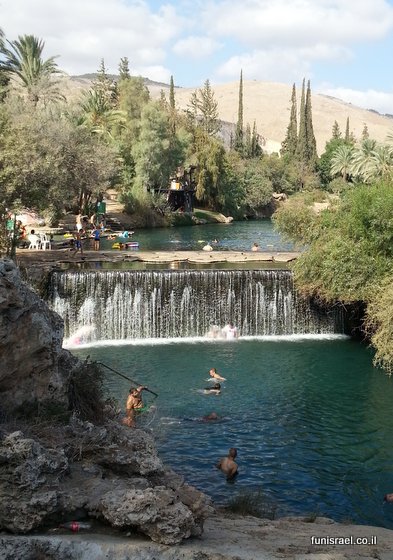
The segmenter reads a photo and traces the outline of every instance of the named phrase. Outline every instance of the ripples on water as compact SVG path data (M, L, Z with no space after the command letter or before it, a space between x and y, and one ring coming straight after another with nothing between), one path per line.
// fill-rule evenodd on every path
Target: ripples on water
M154 432L160 453L166 463L185 476L186 480L209 494L219 503L224 503L238 492L250 488L263 491L267 499L278 506L278 514L319 514L342 520L393 527L393 506L383 503L383 494L393 490L393 416L390 409L393 396L392 380L371 366L372 357L369 350L349 340L329 335L323 339L311 340L304 337L293 339L263 337L232 342L180 341L136 341L132 344L94 346L73 351L82 357L88 355L151 387L158 394L156 415L146 421ZM240 473L234 484L228 484L214 465L232 446L237 447ZM200 390L208 384L206 380L208 371L213 365L226 379L220 396L200 394ZM130 383L109 373L107 377L107 389L123 403ZM220 415L220 421L202 422L201 417L213 411Z

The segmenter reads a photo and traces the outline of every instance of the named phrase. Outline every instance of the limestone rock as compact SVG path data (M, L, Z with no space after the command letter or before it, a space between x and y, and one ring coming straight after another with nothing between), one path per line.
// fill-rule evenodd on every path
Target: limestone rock
M48 308L45 302L21 280L18 270L12 260L4 259L0 261L0 346L1 366L0 371L1 409L7 412L27 402L46 399L61 401L66 401L64 377L68 368L60 367L69 355L62 350L63 326L62 319Z
M209 499L165 468L157 455L151 434L138 430L131 430L113 421L100 427L75 419L63 431L56 434L58 441L46 445L18 431L4 436L0 441L0 528L15 533L25 533L40 527L53 527L56 521L73 518L77 511L79 516L96 518L113 527L138 530L157 542L167 544L179 543L182 539L201 534L204 520L212 510Z
M102 515L112 526L121 528L138 527L155 541L165 544L177 544L184 538L188 538L191 534L194 522L191 511L183 504L177 500L175 492L162 486L145 490L129 490L123 494L117 490L109 492L102 497L100 505L100 511Z

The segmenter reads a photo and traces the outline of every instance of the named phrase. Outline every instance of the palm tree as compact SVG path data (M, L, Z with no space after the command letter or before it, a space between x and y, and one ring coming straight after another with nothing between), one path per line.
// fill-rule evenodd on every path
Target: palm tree
M331 160L331 171L332 177L339 174L343 177L344 181L348 180L349 175L351 175L352 168L353 148L351 145L345 144L338 147L333 154Z
M81 104L82 115L78 123L80 125L85 126L95 133L100 134L106 134L112 138L111 132L114 127L123 127L125 120L125 112L120 110L113 109L113 106L107 96L104 95L103 92L92 89L84 94L84 98Z
M370 177L372 174L372 169L374 164L375 156L375 151L377 147L377 143L374 139L366 138L356 147L353 153L352 166L353 164L352 174L357 176L366 181L367 181L366 177Z
M391 180L393 173L393 147L385 145L380 145L382 146L377 146L374 152L373 158L368 167L364 177L366 182L368 182L378 177L379 177L383 180Z
M3 101L6 95L6 89L8 85L9 81L9 79L5 72L0 68L0 102ZM2 29L0 27L0 53L4 43L4 33Z
M13 41L3 40L0 41L0 53L5 59L0 61L0 71L3 71L11 77L16 78L26 90L29 99L35 107L40 99L49 100L55 100L64 99L57 86L58 82L52 79L55 75L61 73L55 61L55 57L51 57L47 60L43 60L42 55L45 43L41 40L31 35L18 36L18 40Z

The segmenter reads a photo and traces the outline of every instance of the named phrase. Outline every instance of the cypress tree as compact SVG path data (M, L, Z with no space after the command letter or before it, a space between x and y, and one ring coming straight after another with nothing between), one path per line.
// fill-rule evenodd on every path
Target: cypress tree
M349 121L349 117L347 117L346 125L345 138L345 142L346 142L350 143L351 139L350 138Z
M362 133L362 140L365 140L369 138L369 133L368 128L366 123L364 123L364 125Z
M170 108L173 110L175 110L175 100L174 81L173 77L171 74L170 83L169 102Z
M239 93L239 100L238 113L238 117L235 135L235 148L238 152L242 152L244 148L243 135L243 82L242 69L240 74Z
M296 87L294 82L292 89L291 102L291 109L289 125L288 126L286 136L283 142L282 141L281 155L287 155L293 157L297 150L298 135L297 134L297 110L296 91Z
M244 154L247 158L252 158L252 143L251 128L249 123L248 122L246 126L245 137L243 152Z
M306 97L305 108L305 117L306 139L306 161L314 166L317 160L317 156L316 141L313 129L312 116L311 93L310 80L308 80Z
M257 157L261 155L262 151L259 142L259 136L257 132L256 123L254 120L251 142L251 156L253 157Z
M335 119L332 129L332 139L336 139L334 140L341 138L341 132L338 124L336 120Z
M171 75L170 82L169 102L170 122L172 134L175 135L176 131L176 118L175 97L175 92L173 75Z
M305 110L306 106L305 99L305 80L303 78L302 89L299 118L299 132L298 137L296 154L300 161L307 162L307 143L306 120L306 114Z
M209 79L207 79L204 84L203 88L194 91L191 96L187 111L187 116L191 126L200 126L207 135L214 136L219 131L220 127L218 111L218 104L215 98L214 93L211 87Z
M92 90L96 92L104 100L111 105L114 106L117 104L118 96L117 87L115 83L107 74L104 60L102 57L100 64L100 66L97 72L97 76L92 85Z
M129 64L128 57L123 57L120 59L119 68L119 80L125 80L130 78Z

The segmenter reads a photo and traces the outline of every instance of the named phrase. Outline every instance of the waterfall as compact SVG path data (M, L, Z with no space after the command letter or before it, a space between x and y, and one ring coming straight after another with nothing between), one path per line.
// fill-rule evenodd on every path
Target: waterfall
M341 333L343 329L343 318L339 309L323 311L298 295L294 289L292 272L279 270L185 270L181 271L125 271L53 272L51 282L50 306L64 319L66 337L82 329L90 329L96 340L110 339L171 338L205 336L213 325L223 326L231 321L236 325L241 336Z

